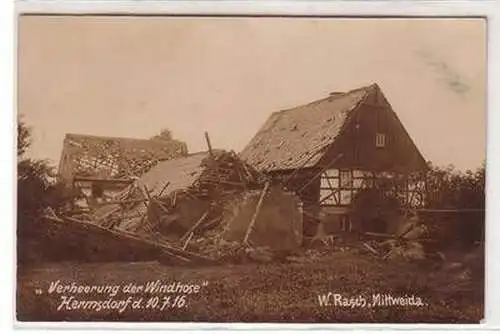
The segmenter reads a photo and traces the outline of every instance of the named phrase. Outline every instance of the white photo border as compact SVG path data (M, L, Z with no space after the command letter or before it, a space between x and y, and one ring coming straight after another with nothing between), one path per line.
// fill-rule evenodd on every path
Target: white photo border
M19 329L43 328L48 329L86 329L157 330L162 329L179 330L200 329L213 331L218 329L243 330L305 330L358 329L375 330L379 329L410 330L420 329L431 330L480 330L500 328L500 261L496 261L496 256L500 256L500 243L495 239L500 233L500 227L493 217L500 217L500 194L494 190L500 188L500 131L500 103L499 94L495 94L495 88L500 86L500 1L307 1L153 1L147 0L137 1L106 1L94 0L82 1L18 0L12 10L10 1L2 1L0 11L1 33L6 36L2 39L10 49L2 53L1 70L3 74L1 94L2 106L13 111L0 113L3 137L0 141L6 155L10 153L11 161L2 168L3 199L0 203L3 218L1 240L7 252L2 252L3 262L9 273L8 282L3 278L3 286L13 286L12 296L4 299L7 304L2 315L10 324ZM37 322L29 323L17 321L15 315L16 255L15 204L15 160L14 148L15 142L16 88L16 41L17 19L20 14L61 14L81 15L86 14L135 15L238 16L270 16L371 17L485 17L487 21L488 48L487 131L486 179L487 183L486 236L486 255L485 320L479 325L423 324L365 324L255 324L233 323L222 324L212 323L134 323L100 322L91 323L75 322Z

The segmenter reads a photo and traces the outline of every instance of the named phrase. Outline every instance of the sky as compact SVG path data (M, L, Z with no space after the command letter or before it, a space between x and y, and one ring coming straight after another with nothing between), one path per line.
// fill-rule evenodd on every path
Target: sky
M461 170L478 168L485 159L486 123L486 22L481 19L371 19L247 17L234 18L186 17L24 16L19 19L18 40L18 112L32 128L33 143L28 153L30 157L48 159L58 164L65 132L119 137L148 138L168 127L176 138L186 142L190 152L207 150L204 134L207 130L213 147L241 151L272 112L294 107L325 97L331 92L345 91L374 83L378 84L426 160L438 165L452 164Z

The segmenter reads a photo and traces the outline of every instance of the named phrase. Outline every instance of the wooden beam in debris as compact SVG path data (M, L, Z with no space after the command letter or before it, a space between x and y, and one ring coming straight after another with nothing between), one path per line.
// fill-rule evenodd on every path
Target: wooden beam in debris
M148 204L147 205L145 201L144 203L145 209L144 219L141 220L141 222L140 227L144 222L148 223L150 223L143 226L143 227L150 231L154 230L152 225L151 227L151 221L149 221L148 213L149 209ZM147 186L148 185L144 185L143 191L143 195L147 198L149 204L153 203L150 192ZM161 222L159 218L156 214L154 214L156 222L159 226Z
M408 234L416 227L416 223L414 222L409 224L408 224L404 230L396 236L396 238L401 239L402 239Z
M156 198L152 198L151 201L152 202L153 202L159 206L163 211L167 213L167 212L171 211L166 207L166 204L161 201L160 200Z
M186 240L183 245L182 250L185 250L187 247L194 234L195 233L191 232Z
M248 239L255 223L261 208L265 195L267 192L270 185L270 182L266 182L264 189L262 191L258 202L254 213L246 231L243 241L243 243L247 244L248 243Z
M166 183L158 194L158 196L156 197L161 197L163 193L166 189L171 183L170 181Z
M159 206L160 206L162 210L167 212L169 211L160 200L158 200L155 198L151 196L151 193L145 184L144 187L144 191L147 198L150 203L155 203Z
M142 214L139 224L138 223L135 229L136 233L137 232L142 228L144 223L147 219L147 206L144 214Z
M367 243L363 243L364 247L368 250L373 254L377 256L378 257L380 257L380 253L377 251L372 247L368 244Z
M209 214L209 210L207 210L192 227L182 236L180 240L184 240L192 233L198 228L208 215Z
M171 202L171 207L174 208L176 204L177 195L177 191L176 190L173 194L173 198Z
M222 217L223 216L219 216L211 220L206 223L203 224L203 228L205 229L209 229L214 227L221 221Z
M207 144L210 156L213 156L213 152L212 148L211 143L208 132L205 132L205 137Z
M457 208L455 209L416 209L415 211L419 212L428 213L452 213L471 212L485 212L485 208L467 208L461 209Z
M189 263L191 262L189 259L179 255L177 255L171 252L164 249L163 249L158 259L158 260L160 263L167 262L167 263L171 264L171 259L178 260L180 260L181 263ZM168 259L165 261L164 257L165 258Z
M297 193L300 193L301 192L311 184L327 170L330 168L344 156L342 155L344 154L340 153L329 163L323 167L320 171L297 191Z
M231 151L231 154L234 158L237 165L241 168L244 173L245 177L245 181L248 183L253 181L254 177L250 171L249 171L248 167L244 161L242 161L234 151Z
M385 233L369 232L364 232L364 235L368 236L379 237L383 238L396 239L397 237L397 236L390 234Z
M169 252L168 248L164 247L160 244L152 242L131 234L109 229L96 225L91 222L85 221L70 217L64 217L62 218L49 216L45 216L46 219L60 223L68 225L77 226L90 230L94 230L96 232L102 232L111 236L115 238L120 238L125 240L129 240L151 246L156 249ZM181 259L178 255L172 254L174 257Z
M117 200L104 202L95 204L95 206L103 206L115 204L121 204L119 205L125 204L140 203L145 201L145 199L132 199L130 200Z
M145 194L148 201L151 201L151 195L149 190L147 186L148 185L144 185L144 194Z
M219 180L217 183L217 181L214 183L219 184L224 184L234 186L243 187L244 189L245 185L243 182L236 182L225 180Z
M214 263L214 260L195 253L182 250L163 243L157 242L140 237L132 233L120 230L110 230L97 225L89 221L84 221L71 217L64 217L62 218L50 216L43 216L48 220L60 223L69 224L76 224L81 227L97 231L100 231L117 238L122 238L152 246L153 247L161 251L165 254L170 254L178 260L182 260L186 259L190 261L195 260L208 263Z
M118 212L122 210L122 207L118 206L120 207L115 208L109 212L107 213L103 216L98 218L96 222L99 224L102 224L108 219ZM108 227L109 228L113 228L114 223L113 225Z
M186 258L190 260L196 260L209 263L214 263L215 261L214 260L193 252L185 251L179 248L173 247L169 244L162 242L148 240L150 239L138 238L140 239L151 243L159 246L162 250L166 250L178 256L181 256ZM120 233L124 233L135 237L137 236L132 233L124 231L120 231Z
M383 260L387 260L392 254L394 252L396 248L393 248L388 251L387 252L382 258Z
M94 182L113 183L131 183L135 180L129 178L115 179L104 179L100 178L84 177L74 177L73 180L75 182Z

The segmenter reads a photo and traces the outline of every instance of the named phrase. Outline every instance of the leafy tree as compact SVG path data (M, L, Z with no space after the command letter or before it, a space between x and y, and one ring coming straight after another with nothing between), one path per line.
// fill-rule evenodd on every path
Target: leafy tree
M159 134L152 137L151 138L151 139L158 140L167 140L165 141L173 140L173 138L171 130L165 128L161 130Z
M18 142L17 153L18 162L17 165L17 208L18 259L23 261L36 255L40 255L47 232L44 225L40 221L41 216L48 207L52 207L57 211L61 210L70 198L70 196L63 185L57 182L54 177L55 171L48 161L29 158L24 155L31 144L31 130L20 117L18 121L17 144Z
M482 166L475 171L468 170L464 172L458 171L452 166L442 167L438 167L431 164L427 175L427 206L433 208L458 208L463 209L467 208L476 209L485 209L485 165L483 162Z
M484 240L485 200L485 163L475 171L469 170L464 172L456 170L453 166L439 167L431 165L427 177L427 192L426 197L427 203L427 207L439 209L457 209L462 210L455 213L436 215L427 215L427 218L436 229L436 234L441 236L442 239L448 243L462 244L469 245L478 240Z
M17 156L20 157L24 154L31 143L30 132L29 128L26 125L22 120L21 117L18 121L17 132Z
M469 170L464 172L456 170L453 166L440 167L430 164L426 172L410 176L414 181L425 180L424 203L427 209L440 209L422 214L423 219L435 229L435 235L447 242L463 242L469 244L482 238L484 231L485 185L485 163L475 171ZM358 222L368 222L369 228L373 228L373 222L379 220L388 220L404 207L405 203L397 193L396 188L404 189L405 178L393 177L376 179L375 186L364 189L357 193L351 205L351 217ZM443 209L453 209L447 213L439 210Z
M374 186L367 187L357 192L350 205L351 217L353 221L365 231L378 232L387 232L387 222L400 213L404 205L400 198L394 193L399 181L395 178L389 178L379 177L373 185Z

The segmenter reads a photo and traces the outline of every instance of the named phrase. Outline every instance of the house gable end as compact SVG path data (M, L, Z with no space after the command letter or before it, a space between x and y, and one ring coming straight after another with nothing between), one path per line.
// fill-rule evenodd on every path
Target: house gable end
M377 85L372 85L368 94L364 100L351 116L345 126L345 130L340 133L336 141L331 144L326 153L319 163L318 167L327 165L336 158L335 168L355 169L375 171L388 171L406 173L426 169L426 162L398 117ZM338 158L341 153L342 157Z

